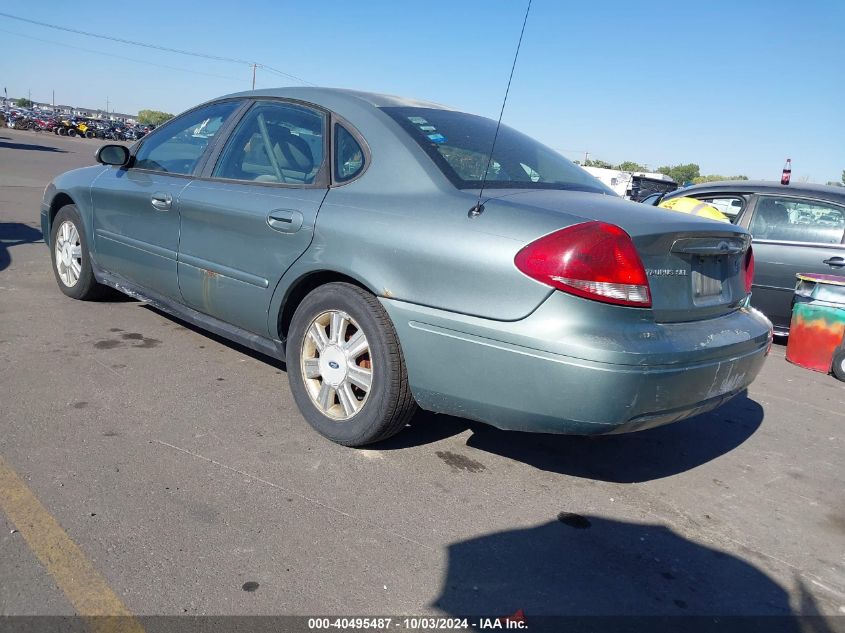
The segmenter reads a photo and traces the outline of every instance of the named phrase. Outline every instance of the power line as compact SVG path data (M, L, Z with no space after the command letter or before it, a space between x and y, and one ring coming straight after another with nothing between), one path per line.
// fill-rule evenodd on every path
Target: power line
M94 33L57 25L51 24L0 12L0 16L48 28L116 42L175 53L202 58L241 64L251 64L251 61L243 60L172 48Z
M279 70L269 66L265 65L258 64L258 67L264 69L282 76L287 77L311 86L315 86L317 85L294 75Z
M89 53L101 55L133 62L172 70L234 81L243 83L243 79L198 71L191 69L160 64L156 63L104 52L71 45L10 31L0 28L0 32L45 43L77 50Z
M252 61L179 49L100 34L34 20L6 13L0 11L0 16L39 26L100 39L162 51L217 61L233 63L260 67L282 76L290 78L308 85L316 85L292 74Z

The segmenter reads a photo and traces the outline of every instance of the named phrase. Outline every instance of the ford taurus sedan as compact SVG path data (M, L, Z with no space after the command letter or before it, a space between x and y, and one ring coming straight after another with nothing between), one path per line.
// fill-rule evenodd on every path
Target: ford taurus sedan
M61 174L46 189L40 216L59 287L69 297L88 300L110 286L217 334L286 361L292 395L307 421L324 436L346 445L363 445L389 437L405 425L417 407L486 422L504 429L576 434L620 433L668 423L714 408L747 387L759 372L771 342L771 323L747 305L754 262L748 233L742 228L658 210L623 200L570 161L525 135L503 126L493 146L496 122L431 103L367 93L313 88L292 88L234 94L200 105L155 130L132 148L106 144L97 153L99 165Z

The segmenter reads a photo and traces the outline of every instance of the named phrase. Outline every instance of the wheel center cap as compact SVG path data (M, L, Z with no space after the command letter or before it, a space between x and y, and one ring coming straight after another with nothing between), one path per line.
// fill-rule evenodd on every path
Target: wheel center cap
M320 356L319 361L320 372L324 380L329 384L336 387L345 379L347 372L347 363L345 355L341 349L337 346L328 346Z

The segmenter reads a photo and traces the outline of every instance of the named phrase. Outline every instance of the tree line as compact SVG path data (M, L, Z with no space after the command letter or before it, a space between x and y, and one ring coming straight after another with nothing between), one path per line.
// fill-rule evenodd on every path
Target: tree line
M711 174L701 175L699 165L693 163L659 167L656 172L669 176L677 183L681 184L690 183L697 184L729 180L749 180L746 175L726 176L718 174ZM630 172L651 172L647 167L633 161L625 161L616 165L599 159L588 159L584 162L573 161L577 164L588 167L595 167ZM845 169L840 181L827 181L827 185L845 187Z
M678 184L691 183L696 184L728 180L749 180L746 175L725 176L718 174L701 174L699 165L693 163L659 167L655 172L667 175ZM576 164L588 167L596 167L631 172L649 172L653 171L645 166L633 161L625 161L616 165L599 159L587 159L584 163L575 160Z
M166 112L146 109L138 111L137 122L146 125L160 125L172 118L174 115Z
M845 187L845 170L843 170L842 173L841 180L839 181L829 181L825 184L836 186Z

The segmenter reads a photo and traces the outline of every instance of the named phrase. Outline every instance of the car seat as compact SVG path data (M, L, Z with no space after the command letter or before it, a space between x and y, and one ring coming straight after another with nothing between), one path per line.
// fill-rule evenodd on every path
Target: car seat
M762 239L780 239L779 234L786 228L790 226L789 212L784 205L776 200L764 198L758 204L750 229L753 236Z
M313 181L314 175L312 171L314 167L313 154L307 142L294 134L286 127L278 125L270 127L270 133L272 145L272 149L278 165L286 182L294 182L307 184Z

